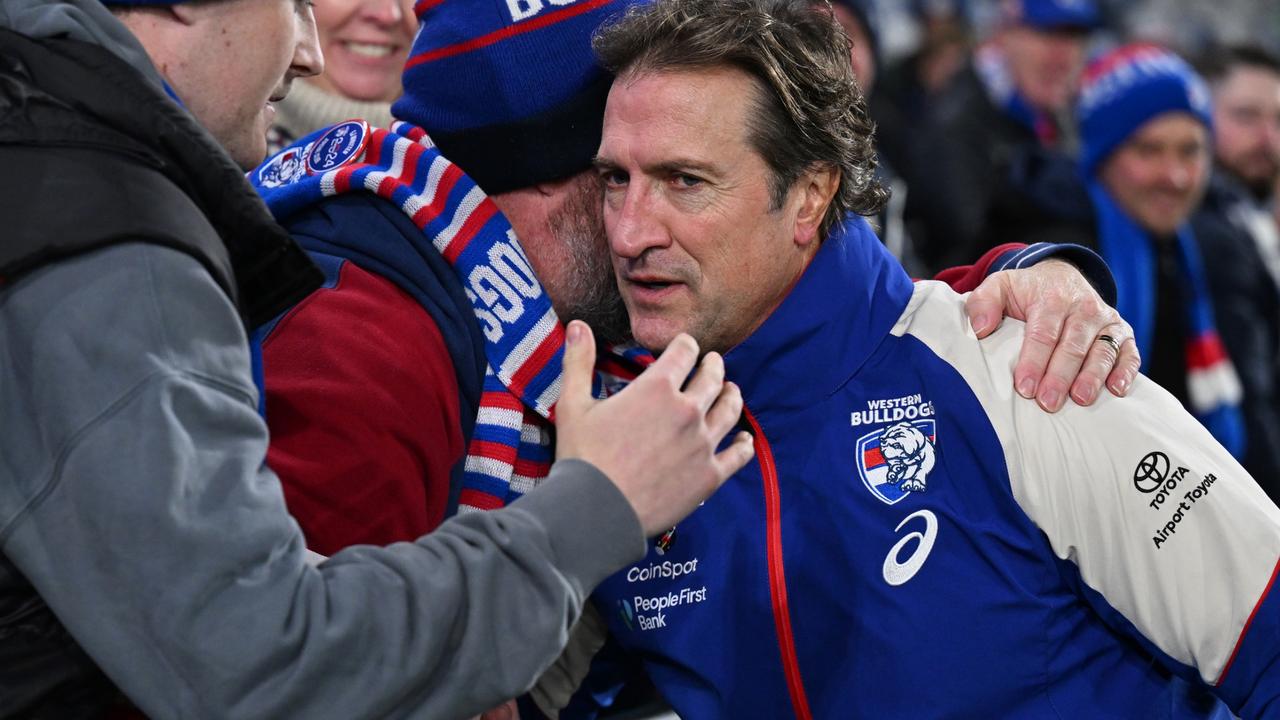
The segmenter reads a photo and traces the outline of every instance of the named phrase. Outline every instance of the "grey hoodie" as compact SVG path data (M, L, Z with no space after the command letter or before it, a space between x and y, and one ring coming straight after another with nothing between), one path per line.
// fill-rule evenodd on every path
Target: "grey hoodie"
M590 465L558 462L548 482L506 510L457 517L416 543L349 548L314 568L305 562L304 537L287 513L278 479L264 464L268 432L257 412L246 337L234 307L199 263L183 252L127 242L40 269L0 291L0 563L20 572L95 662L151 717L259 718L466 717L522 692L555 659L588 594L600 580L645 552L640 524L618 489ZM94 0L3 0L0 25L36 37L66 34L105 46L160 82L135 39ZM0 572L0 594L24 591L11 573Z

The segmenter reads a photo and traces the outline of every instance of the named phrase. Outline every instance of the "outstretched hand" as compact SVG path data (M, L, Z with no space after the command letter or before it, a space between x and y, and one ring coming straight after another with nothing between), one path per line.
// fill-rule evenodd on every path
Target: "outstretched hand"
M1073 265L1053 258L1026 269L1002 271L989 276L969 297L965 306L975 332L981 339L996 330L1003 315L1027 322L1025 338L1014 372L1015 391L1027 398L1035 398L1043 408L1053 413L1062 407L1068 394L1078 405L1089 405L1096 399L1104 382L1113 395L1124 396L1137 376L1141 362L1131 326L1111 308Z
M616 484L637 514L647 535L654 535L674 526L752 458L754 451L750 434L741 431L723 451L715 452L718 445L736 424L743 405L738 386L724 381L724 363L719 354L709 353L698 363L698 344L686 334L678 335L656 361L620 393L601 401L590 395L596 350L590 327L577 320L568 325L562 392L556 408L557 459L578 458L594 464ZM697 363L697 375L684 383Z

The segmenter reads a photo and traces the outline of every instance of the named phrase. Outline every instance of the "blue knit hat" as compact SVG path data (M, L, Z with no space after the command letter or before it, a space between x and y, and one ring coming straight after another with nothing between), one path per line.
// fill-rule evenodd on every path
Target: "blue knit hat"
M1077 112L1082 144L1081 164L1086 177L1091 177L1107 157L1133 133L1153 117L1171 111L1187 111L1211 130L1211 96L1204 82L1185 61L1170 51L1157 45L1138 43L1120 47L1096 59L1085 69Z
M562 0L513 0L482 2L450 2L419 0L416 7L421 26L403 76L404 95L391 108L394 116L424 128L445 156L462 168L489 193L499 193L565 177L589 168L600 141L604 108L612 78L599 68L591 48L591 35L607 19L622 12L636 0L578 0L567 4Z
M166 5L177 4L187 0L99 0L105 5L126 5L130 6L141 5Z
M1020 24L1043 30L1092 29L1101 25L1101 13L1095 0L1016 0L1011 6L1014 20Z

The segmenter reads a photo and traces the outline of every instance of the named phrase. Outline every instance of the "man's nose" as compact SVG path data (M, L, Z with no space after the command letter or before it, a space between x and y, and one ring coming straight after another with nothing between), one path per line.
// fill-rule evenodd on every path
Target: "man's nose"
M300 22L299 36L290 70L291 74L295 77L310 77L318 75L323 72L325 64L323 54L319 42L317 28L313 12L308 11Z
M606 206L607 220L612 219L606 225L610 248L613 254L619 257L630 259L638 258L650 248L669 246L670 236L661 218L660 209L653 192L636 183L626 188L624 197L612 199L616 206Z
M1167 159L1164 163L1162 170L1162 177L1169 186L1180 191L1185 190L1189 187L1193 174L1192 169L1188 163L1177 159Z

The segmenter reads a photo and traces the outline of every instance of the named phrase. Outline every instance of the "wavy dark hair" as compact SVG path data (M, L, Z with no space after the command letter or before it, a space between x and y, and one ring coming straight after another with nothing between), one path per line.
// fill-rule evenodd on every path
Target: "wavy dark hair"
M634 5L618 19L598 29L592 45L602 65L617 76L653 71L692 69L729 65L749 73L759 84L756 113L750 122L748 140L772 171L770 187L775 211L781 207L794 183L808 169L824 166L839 168L841 181L821 225L822 239L851 212L868 216L881 210L889 194L875 178L876 156L873 144L874 127L851 67L849 42L826 3L816 5L810 0L658 0Z

